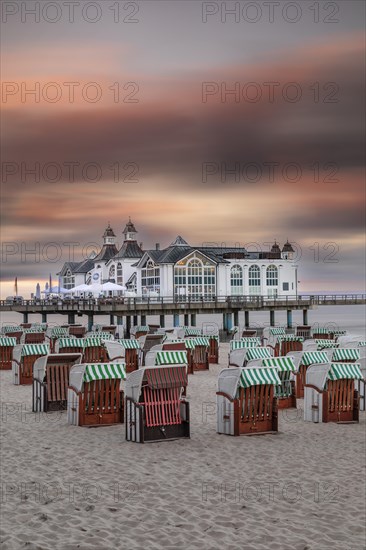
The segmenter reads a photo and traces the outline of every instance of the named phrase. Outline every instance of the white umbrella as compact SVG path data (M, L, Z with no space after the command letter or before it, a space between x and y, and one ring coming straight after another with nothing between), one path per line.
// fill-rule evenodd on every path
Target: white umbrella
M91 291L91 286L86 284L83 284L76 286L68 290L68 292L84 292Z
M116 284L111 282L108 282L102 285L102 290L105 291L122 291L126 290L126 287L121 285Z
M93 293L98 293L102 292L103 288L103 285L99 283L95 283L90 285L89 286L88 290Z
M135 297L137 296L136 292L132 291L126 291L125 293L125 297Z

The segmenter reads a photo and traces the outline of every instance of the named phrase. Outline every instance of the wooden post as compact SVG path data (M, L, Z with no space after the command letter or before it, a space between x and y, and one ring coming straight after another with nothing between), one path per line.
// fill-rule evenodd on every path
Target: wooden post
M292 328L292 310L287 310L287 328Z
M275 312L274 310L270 310L270 325L271 327L275 326Z
M308 311L309 310L305 309L303 311L303 325L308 325Z
M42 312L42 323L47 323L47 314L46 312Z
M89 332L93 330L92 329L94 323L93 314L88 314L88 330Z
M146 315L143 315L142 313L141 318L141 324L142 326L146 326Z
M197 314L193 313L191 315L191 326L194 327L196 326L196 315Z
M173 326L175 327L179 327L179 313L174 313L173 316Z
M122 325L123 323L123 317L121 316L117 316L117 325Z
M114 325L114 315L112 314L110 314L110 325Z
M227 328L227 314L225 313L223 313L223 328L226 332Z
M160 314L160 327L164 328L165 326L165 317L163 313L161 316Z
M138 325L138 315L133 315L133 325L136 326Z
M238 326L239 324L239 313L238 311L234 311L234 326Z
M245 328L249 328L250 324L249 317L249 311L245 311L244 313L245 317Z
M28 320L29 318L28 312L24 312L23 315L23 323L27 323L30 321Z
M230 331L232 329L233 325L233 317L232 313L227 313L227 330Z
M184 314L184 326L188 326L189 324L189 314Z
M126 325L125 338L129 339L130 338L131 320L131 316L127 315L126 318Z
M73 312L69 312L68 315L68 324L75 324L75 313Z

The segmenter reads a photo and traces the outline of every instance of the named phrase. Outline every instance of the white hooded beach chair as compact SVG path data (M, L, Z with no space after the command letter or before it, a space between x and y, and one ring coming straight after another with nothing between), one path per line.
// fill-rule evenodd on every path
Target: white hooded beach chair
M126 374L138 369L141 362L140 348L140 344L139 340L133 339L121 339L119 340L109 341L105 341L104 343L109 361L115 361L121 359L125 362L126 366Z
M307 350L300 352L290 352L288 356L292 358L294 362L295 366L295 394L297 399L304 398L304 387L306 380L306 372L309 366L314 364L325 363L329 362L329 358L326 351Z
M278 409L296 408L295 382L294 375L296 369L294 361L291 356L284 356L282 357L275 357L252 361L249 361L246 368L250 368L258 364L263 367L267 367L276 368L281 384L276 386L275 395L278 399Z
M249 361L266 358L271 358L273 355L273 348L267 347L253 347L250 343L248 347L240 347L229 352L229 366L245 367Z
M274 433L278 431L278 413L277 400L275 396L275 387L281 384L276 368L256 366L249 368L226 368L219 373L217 397L217 432L234 436L267 433Z
M200 336L194 337L188 337L184 340L187 348L191 355L191 362L193 373L194 371L209 370L209 352L210 342L209 338L204 337Z
M310 366L307 371L306 376L306 382L304 390L304 417L305 421L318 422L358 422L359 418L359 400L357 391L355 389L355 380L364 380L358 363L324 363Z
M69 382L69 373L72 367L76 364L80 364L82 359L82 353L49 354L38 358L35 362L33 368L32 408L33 412L44 412L66 410L67 406L67 394Z
M0 336L0 370L11 370L12 366L13 349L17 345L17 341L15 337Z
M80 426L96 426L123 423L124 418L123 393L120 382L126 378L125 363L84 364L74 365L70 370L68 392L68 405L67 407L69 424Z
M128 375L126 382L126 440L141 443L149 441L156 441L190 437L189 404L183 396L188 382L187 369L186 365L169 365L144 367Z
M60 337L55 341L54 345L54 349L55 353L63 353L61 354L70 353L83 353L84 349L85 340L83 338L79 338L67 336L65 337Z
M49 344L21 344L15 346L13 350L12 371L13 383L16 385L31 385L33 382L33 367L36 360L40 357L49 354Z
M332 362L354 363L359 361L360 357L360 348L338 348L333 350L330 360Z

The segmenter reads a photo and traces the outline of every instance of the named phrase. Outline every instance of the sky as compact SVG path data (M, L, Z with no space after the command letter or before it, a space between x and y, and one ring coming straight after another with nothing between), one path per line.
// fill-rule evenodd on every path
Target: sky
M179 233L191 244L214 243L268 250L274 240L294 242L301 292L320 290L363 291L365 278L365 173L364 169L365 133L365 3L360 1L242 2L157 1L1 2L2 172L1 183L2 297L13 294L14 278L18 278L18 293L27 296L52 273L53 279L65 261L79 261L101 245L104 228L110 221L120 245L125 224L130 215L145 249L168 245Z

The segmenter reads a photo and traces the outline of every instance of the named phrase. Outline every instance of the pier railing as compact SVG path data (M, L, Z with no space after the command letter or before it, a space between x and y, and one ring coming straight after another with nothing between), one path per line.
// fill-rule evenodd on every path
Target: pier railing
M360 305L366 303L366 294L327 294L323 295L305 294L285 296L275 296L271 297L246 295L240 296L209 296L193 297L185 296L173 297L169 296L139 297L114 297L78 299L64 299L58 298L9 301L10 300L0 300L0 308L4 311L14 311L32 308L53 308L58 310L71 309L79 310L94 309L99 306L128 306L132 309L137 306L153 306L157 308L165 306L186 307L197 306L218 308L222 307L246 309L244 307L266 309L279 306L286 307L311 307L325 305Z

